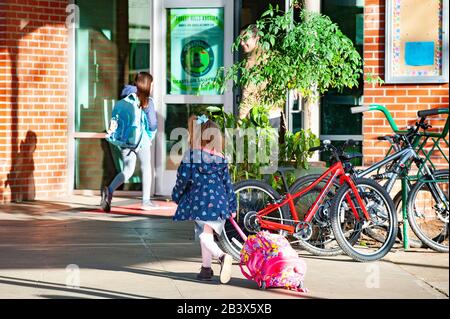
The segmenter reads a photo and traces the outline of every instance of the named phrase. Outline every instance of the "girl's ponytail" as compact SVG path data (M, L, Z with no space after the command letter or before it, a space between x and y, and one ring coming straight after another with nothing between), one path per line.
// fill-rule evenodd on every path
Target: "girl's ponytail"
M149 103L149 97L151 92L151 88L153 81L153 76L146 72L139 72L136 76L135 80L135 84L137 88L137 95L140 102L141 109L142 108L147 108Z

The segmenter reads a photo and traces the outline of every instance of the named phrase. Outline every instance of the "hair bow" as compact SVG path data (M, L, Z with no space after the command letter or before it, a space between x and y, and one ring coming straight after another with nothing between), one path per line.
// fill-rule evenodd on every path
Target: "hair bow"
M208 118L206 115L200 115L202 116L198 116L197 119L197 124L199 124L200 125L205 123L208 122L209 119Z

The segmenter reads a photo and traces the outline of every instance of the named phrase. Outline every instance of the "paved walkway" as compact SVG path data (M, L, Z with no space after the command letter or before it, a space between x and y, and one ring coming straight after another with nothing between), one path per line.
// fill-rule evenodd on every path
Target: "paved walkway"
M127 298L228 299L325 298L441 298L448 299L449 289L449 254L440 254L426 249L404 252L397 248L382 261L368 264L357 263L344 256L325 258L304 254L308 269L305 285L311 290L309 294L299 294L281 290L262 291L242 276L237 265L233 265L233 278L227 286L218 284L217 276L212 283L202 283L195 280L200 264L200 251L198 243L194 241L193 225L189 223L173 223L170 217L174 210L174 204L167 202L160 203L170 208L145 215L137 209L137 200L115 199L113 214L104 214L98 208L99 197L76 196L64 200L15 204L0 206L0 298ZM214 270L218 273L219 266L214 264Z

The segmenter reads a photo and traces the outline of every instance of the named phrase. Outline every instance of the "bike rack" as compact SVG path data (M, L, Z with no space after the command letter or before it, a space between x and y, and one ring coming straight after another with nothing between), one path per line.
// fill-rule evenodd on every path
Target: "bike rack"
M416 138L412 146L418 154L421 153L425 156L425 158L416 175L406 175L401 177L402 205L403 231L403 245L406 252L410 247L409 243L408 228L409 228L407 207L408 195L408 186L410 181L436 182L436 180L422 180L421 172L423 167L429 163L435 171L436 167L432 162L431 157L436 150L438 150L445 160L449 163L449 159L445 154L444 150L439 146L442 141L449 147L449 142L446 138L449 131L449 118L448 116L442 132L441 133L429 132L424 132L420 133L420 137ZM379 111L384 114L393 131L398 134L407 133L407 131L399 129L389 111L384 105L373 104L365 108L369 111ZM433 143L433 146L430 151L426 151L425 148L430 138ZM441 109L439 114L449 114L448 108L446 109ZM386 155L387 157L394 149L392 144ZM412 163L409 163L408 168L408 172L411 167ZM379 175L380 170L376 171Z

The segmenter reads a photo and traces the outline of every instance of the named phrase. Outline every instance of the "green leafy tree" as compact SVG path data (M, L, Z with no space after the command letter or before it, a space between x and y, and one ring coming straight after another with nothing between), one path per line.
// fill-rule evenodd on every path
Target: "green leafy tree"
M261 105L272 105L284 101L287 89L297 91L305 98L315 98L331 89L337 89L341 91L346 87L351 88L358 85L358 81L362 73L362 60L351 40L342 33L337 24L333 23L330 18L322 14L301 10L299 21L294 20L293 7L287 12L283 12L277 7L270 6L256 23L259 39L259 52L256 64L252 67L248 68L245 60L236 63L230 67L221 69L214 83L224 91L229 80L233 80L234 84L239 87L245 87L252 83L264 88L261 93ZM233 46L233 50L237 51L241 40L249 35L245 33L237 38Z

